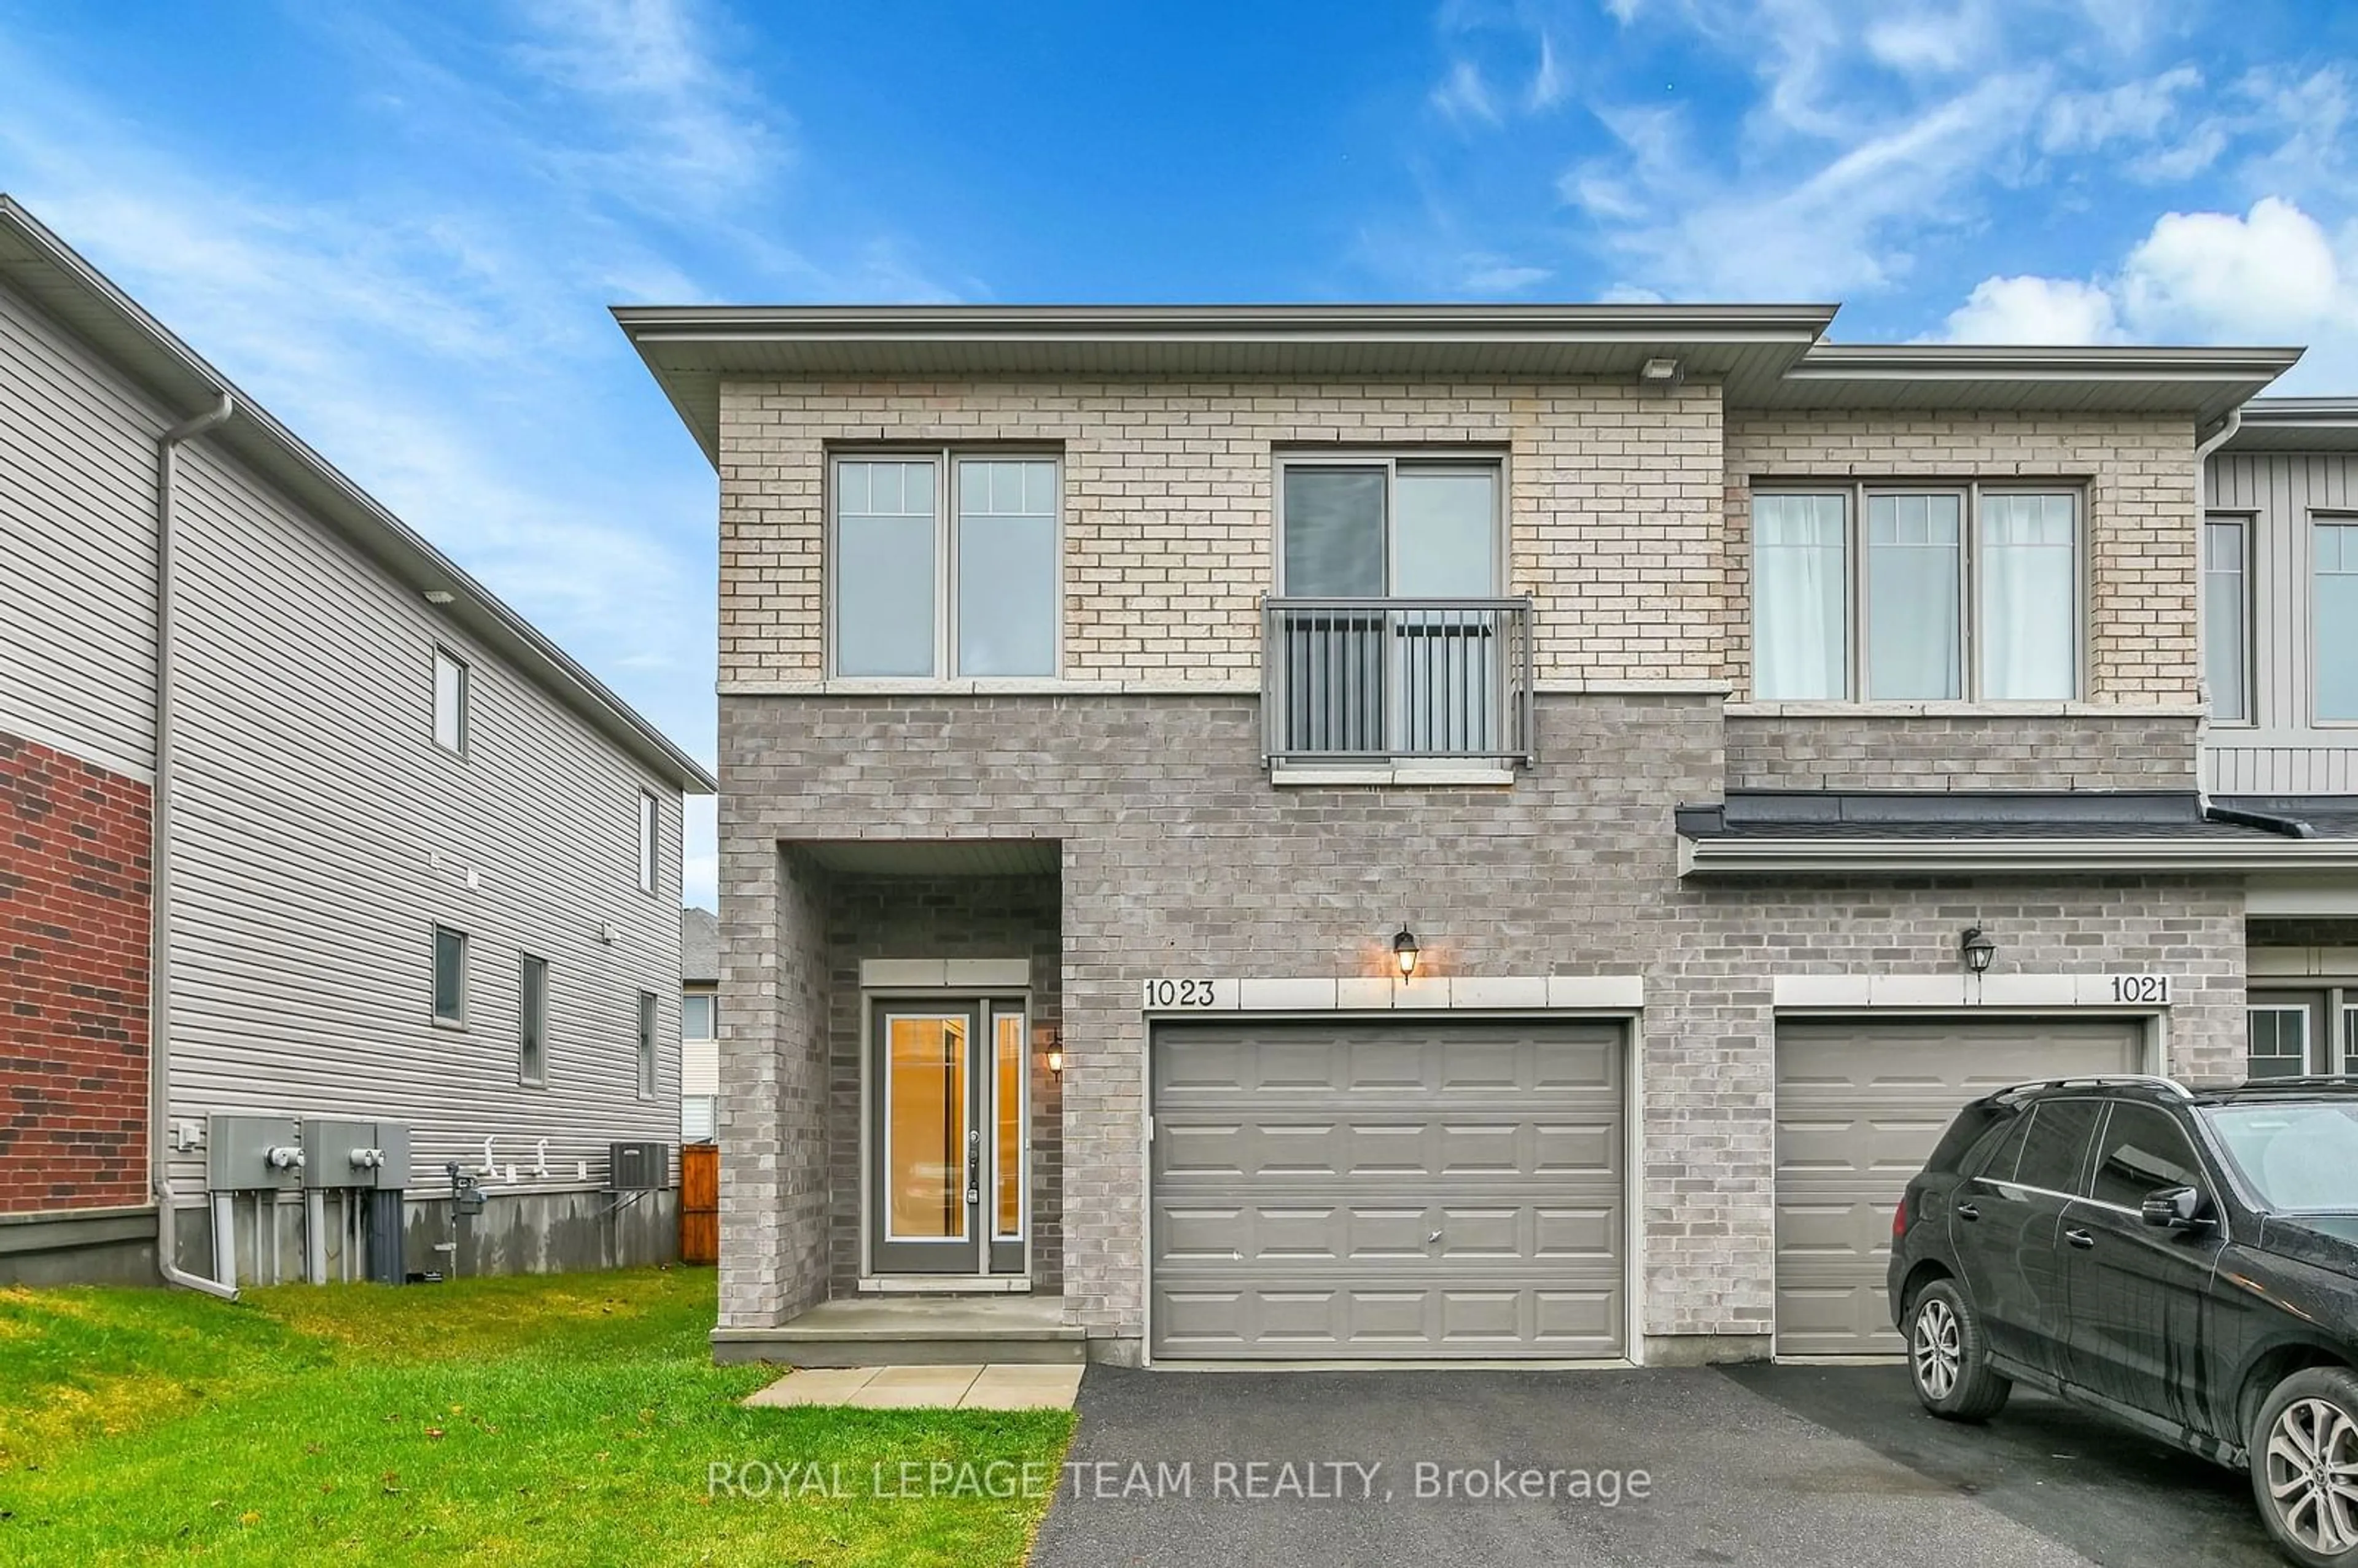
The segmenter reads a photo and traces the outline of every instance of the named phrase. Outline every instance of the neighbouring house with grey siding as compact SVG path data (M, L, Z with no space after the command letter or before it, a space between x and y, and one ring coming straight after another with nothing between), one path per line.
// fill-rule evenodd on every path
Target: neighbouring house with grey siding
M717 1098L720 1092L718 1064L717 1017L719 952L718 920L713 911L690 907L681 913L680 1033L681 1039L680 1100L680 1138L683 1142L709 1142L715 1135Z
M2358 838L2347 822L2215 804L2202 621L2205 463L2298 350L1834 346L1832 307L1130 307L622 308L619 321L719 475L721 1315L715 1353L825 1362L909 1355L1145 1361L1627 1357L1655 1363L1893 1351L1884 1274L1894 1201L1945 1121L1973 1094L2031 1077L2140 1071L2215 1082L2273 1069L2246 982L2275 966L2358 957Z
M213 1281L576 1268L669 1258L676 1244L669 1151L677 1140L681 797L712 788L706 772L516 615L320 459L15 204L0 198L0 569L10 588L0 639L0 784L15 836L0 866L0 920L16 952L0 1077L0 1279L155 1278L159 1225L170 1267ZM613 1143L654 1144L615 1171Z

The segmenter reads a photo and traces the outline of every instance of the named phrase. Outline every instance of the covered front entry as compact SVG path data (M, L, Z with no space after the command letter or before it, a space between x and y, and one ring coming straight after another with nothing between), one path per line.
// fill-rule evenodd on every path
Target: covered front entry
M882 1000L874 1003L871 1033L870 1255L879 1274L1016 1274L1023 1272L1027 1219L1026 1129L1027 1033L1024 1008L1015 1000Z
M1401 1021L1325 1017L1279 1022L1166 1022L1154 1027L1151 1047L1151 1345L1156 1357L1228 1359L1586 1357L1621 1356L1626 1348L1626 1040L1618 1023L1585 1021Z
M1776 1349L1779 1356L1898 1355L1904 1346L1889 1318L1887 1280L1893 1209L1958 1109L1983 1093L2034 1078L2136 1072L2145 1066L2142 1020L1916 1019L1784 1022L1777 1039L1776 1201Z

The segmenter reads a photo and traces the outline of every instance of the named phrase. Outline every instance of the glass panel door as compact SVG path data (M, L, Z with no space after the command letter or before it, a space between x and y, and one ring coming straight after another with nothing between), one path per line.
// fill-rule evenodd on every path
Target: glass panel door
M1493 620L1482 611L1425 609L1394 612L1393 750L1412 754L1481 754L1496 750L1502 671ZM1497 470L1402 466L1395 476L1391 596L1409 599L1487 598L1497 592Z
M1028 1063L1024 1014L1020 1003L881 1001L873 1009L871 1047L869 1235L871 1269L881 1274L1021 1272L1025 1266L1026 1200L1025 1077Z
M1027 1158L1027 1021L1021 1007L998 1003L991 1008L990 1135L990 1268L993 1273L1020 1273L1024 1268Z

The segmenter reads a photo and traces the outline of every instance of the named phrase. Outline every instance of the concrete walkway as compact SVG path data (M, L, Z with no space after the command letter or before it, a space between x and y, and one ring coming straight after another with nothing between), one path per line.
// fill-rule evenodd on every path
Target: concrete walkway
M1076 1398L1084 1368L1076 1365L1001 1364L963 1364L808 1368L793 1372L744 1400L749 1407L835 1405L866 1409L936 1408L988 1410L1071 1409Z

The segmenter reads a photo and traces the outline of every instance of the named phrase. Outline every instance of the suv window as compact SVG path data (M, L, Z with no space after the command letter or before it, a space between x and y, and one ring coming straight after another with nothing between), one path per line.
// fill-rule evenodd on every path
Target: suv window
M2036 1105L2013 1179L2018 1184L2057 1193L2078 1195L2086 1155L2105 1105L2095 1100L2047 1100Z
M2097 1201L2136 1210L2146 1195L2166 1187L2206 1185L2200 1162L2186 1134L2168 1113L2151 1105L2115 1103L2103 1135L2090 1195Z
M1988 1124L1977 1141L1966 1150L1957 1167L1962 1174L1998 1181L2012 1181L2018 1159L2020 1147L2031 1119L2028 1114L2008 1107L1999 1118Z
M1993 1099L1974 1101L1960 1111L1926 1161L1926 1169L1933 1171L1970 1171L1982 1148L1997 1141L1993 1134L2018 1120L2010 1108Z

